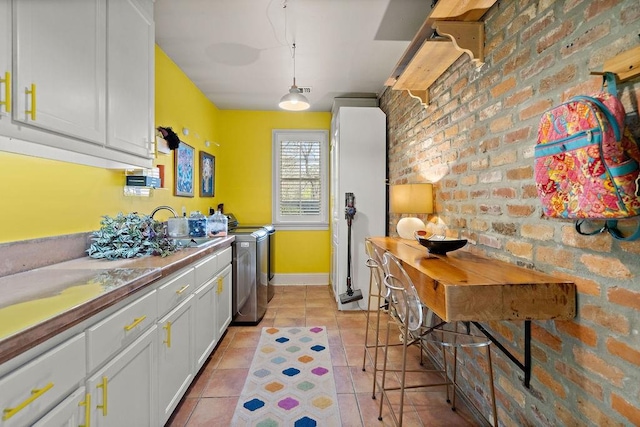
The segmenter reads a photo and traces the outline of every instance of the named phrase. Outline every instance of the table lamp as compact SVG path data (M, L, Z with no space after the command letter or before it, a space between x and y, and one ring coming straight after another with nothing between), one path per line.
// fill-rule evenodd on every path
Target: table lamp
M413 184L391 185L389 194L390 202L390 212L400 214L424 214L433 213L433 187L431 183L419 183ZM414 231L425 229L425 225L423 221L415 217L403 217L397 224L396 229L399 236L405 239L414 239Z

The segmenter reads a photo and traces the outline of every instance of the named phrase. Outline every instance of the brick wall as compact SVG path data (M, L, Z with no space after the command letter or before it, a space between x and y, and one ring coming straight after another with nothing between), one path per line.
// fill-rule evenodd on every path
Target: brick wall
M533 156L538 120L543 111L573 95L598 91L602 78L588 75L590 70L600 70L604 60L640 44L640 2L636 0L500 1L484 16L486 33L486 64L477 69L465 53L429 90L431 102L426 108L404 91L386 90L380 101L388 119L389 183L436 182L436 212L428 221L445 223L450 235L467 237L470 242L466 250L573 280L578 287L578 315L571 321L534 321L532 327L532 353L534 366L530 390L522 385L522 373L501 353L493 349L498 412L501 426L537 425L640 425L640 241L624 243L613 240L608 234L591 237L578 236L571 221L543 219L533 180ZM618 87L635 136L640 136L639 122L640 78ZM522 322L495 322L488 325L520 357L522 353ZM466 359L465 375L479 385L485 384L486 366ZM485 392L477 388L468 392L488 419L490 414ZM389 234L394 235L398 215L390 215ZM636 220L627 220L628 225L635 225Z

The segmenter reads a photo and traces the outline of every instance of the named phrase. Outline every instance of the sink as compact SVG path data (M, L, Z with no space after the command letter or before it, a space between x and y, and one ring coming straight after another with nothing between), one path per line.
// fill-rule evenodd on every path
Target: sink
M201 247L209 245L214 243L220 240L220 237L187 237L185 238L177 238L173 239L175 243L178 247L184 247L182 248L190 247L194 248L197 247Z

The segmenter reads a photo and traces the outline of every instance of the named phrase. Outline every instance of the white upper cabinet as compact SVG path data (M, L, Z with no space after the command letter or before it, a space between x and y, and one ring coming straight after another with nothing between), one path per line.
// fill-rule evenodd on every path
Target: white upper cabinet
M10 121L11 97L11 39L12 41L11 32L12 27L11 20L11 4L10 0L0 0L0 124Z
M106 78L106 55L105 0L67 0L63 2L46 2L35 0L13 1L14 14L15 82L15 108L12 113L14 120L33 126L99 144L104 144L106 124Z
M108 168L151 167L154 154L154 48L153 0L76 0L54 1L28 0L0 0L0 150L46 158ZM8 95L12 102L6 103Z
M141 2L133 0L120 0L107 2L107 53L108 121L107 146L150 159L153 155L154 123L154 52L155 34L153 18L153 6L151 2Z

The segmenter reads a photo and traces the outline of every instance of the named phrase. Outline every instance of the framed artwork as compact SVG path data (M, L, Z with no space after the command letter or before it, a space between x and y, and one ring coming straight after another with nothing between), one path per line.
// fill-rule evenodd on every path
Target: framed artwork
M195 161L194 156L195 152L194 148L183 142L180 142L178 148L174 150L175 185L174 192L174 196L194 197L194 179Z
M200 197L214 197L215 169L215 157L203 151L199 151L199 156L200 162L199 166L200 174Z

